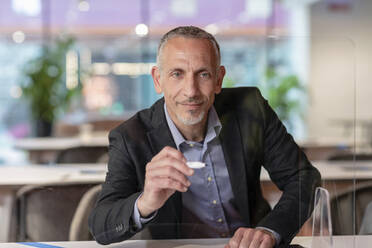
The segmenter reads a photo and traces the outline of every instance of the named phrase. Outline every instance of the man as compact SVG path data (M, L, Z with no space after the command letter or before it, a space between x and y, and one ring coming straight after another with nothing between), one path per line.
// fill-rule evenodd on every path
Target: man
M97 242L104 244L126 240L147 226L154 239L231 237L226 247L268 248L277 245L288 245L311 212L311 204L314 188L319 184L320 176L287 132L280 121L256 88L243 88L221 89L225 70L220 64L220 52L218 44L211 34L192 26L173 29L163 36L158 49L157 65L151 70L156 91L165 95L151 107L140 112L110 132L109 160L107 177L95 208L90 217L90 229ZM273 211L262 197L259 178L262 165L267 169L273 182L284 192ZM207 165L200 169L192 169L187 166L186 161L202 161Z

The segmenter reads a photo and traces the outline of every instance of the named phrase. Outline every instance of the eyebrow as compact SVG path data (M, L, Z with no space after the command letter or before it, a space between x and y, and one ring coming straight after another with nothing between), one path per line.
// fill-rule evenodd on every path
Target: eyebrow
M171 68L167 71L169 72L177 70L182 71L184 71L184 69L176 67L175 68Z
M194 73L197 74L204 71L208 71L209 73L209 69L205 67L201 68L195 71ZM173 71L185 71L184 69L176 67L177 68L172 68L167 71L169 73Z
M197 74L200 73L204 71L210 72L208 68L202 68L198 69L195 73Z

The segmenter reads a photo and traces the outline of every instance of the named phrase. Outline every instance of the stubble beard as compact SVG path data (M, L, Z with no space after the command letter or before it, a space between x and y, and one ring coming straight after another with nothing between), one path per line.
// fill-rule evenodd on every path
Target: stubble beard
M176 114L177 119L182 123L187 126L194 125L199 123L203 120L205 113L204 109L203 111L201 111L197 117L193 116L193 111L189 111L189 116L187 117L185 117L180 114Z

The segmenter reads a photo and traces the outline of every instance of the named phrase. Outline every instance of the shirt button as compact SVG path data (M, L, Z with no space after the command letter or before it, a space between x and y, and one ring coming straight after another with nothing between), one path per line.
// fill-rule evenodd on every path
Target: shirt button
M220 218L217 220L220 224L222 222L222 218Z
M195 145L191 143L190 142L189 146L192 147Z
M226 238L228 235L226 233L222 233L220 236L223 238Z
M215 200L212 201L213 204L217 204L217 201Z
M209 177L207 178L208 182L211 182L213 180L211 179L213 178Z

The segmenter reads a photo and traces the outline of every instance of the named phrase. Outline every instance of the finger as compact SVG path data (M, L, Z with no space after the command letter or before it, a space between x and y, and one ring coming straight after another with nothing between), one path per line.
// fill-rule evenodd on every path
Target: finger
M154 169L155 168L159 167L172 166L183 174L189 176L191 176L194 172L194 170L188 167L185 162L179 160L172 157L164 157L164 158L160 160L152 161L147 167L146 165L146 170Z
M240 243L241 243L241 239L243 238L244 230L244 228L239 228L234 234L232 238L230 239L228 244L230 248L238 248Z
M149 170L147 176L149 178L158 177L169 178L179 182L183 184L183 186L188 187L191 185L190 181L188 180L186 176L175 168L171 166L162 166L164 167L160 167L154 168Z
M262 236L261 240L262 240L261 244L260 248L261 247L263 242L265 243L265 246L262 247L266 247L266 242L267 243L269 243L269 246L267 247L274 247L276 243L276 239L274 235L272 234L274 233L272 233L267 230L262 229L258 229L261 233L262 231Z
M244 233L243 237L240 243L240 247L247 247L251 248L251 244L253 239L253 236L255 232L253 229L247 229Z
M263 241L262 241L260 246L258 247L261 248L273 248L275 244L276 243L271 242L274 241L270 238L272 237L267 238L265 237Z
M154 187L161 189L167 189L176 190L181 192L185 192L187 191L187 187L186 187L181 183L172 179L168 178L157 177L150 180L152 181L152 185L157 185Z
M258 231L256 231L252 238L252 240L250 242L249 248L259 248L262 241L262 236L263 234Z

